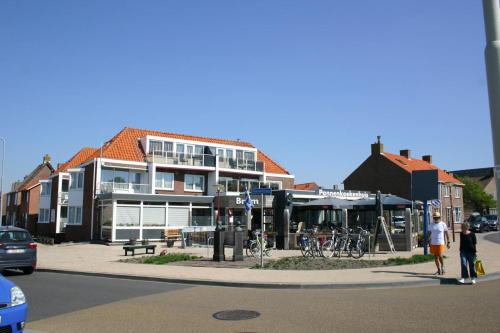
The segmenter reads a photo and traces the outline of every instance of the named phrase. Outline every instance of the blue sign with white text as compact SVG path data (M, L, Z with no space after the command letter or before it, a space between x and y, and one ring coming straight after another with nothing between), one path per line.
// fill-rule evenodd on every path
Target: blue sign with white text
M270 188L253 188L251 192L252 195L271 195L272 193L272 189Z

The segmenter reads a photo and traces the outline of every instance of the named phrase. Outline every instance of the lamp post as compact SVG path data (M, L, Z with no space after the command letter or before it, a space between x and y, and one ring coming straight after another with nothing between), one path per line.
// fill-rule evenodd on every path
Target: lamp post
M0 140L2 140L2 158L1 165L0 184L0 225L4 224L3 223L3 179L4 167L5 147L5 139L2 137L0 137Z
M220 191L225 187L220 184L215 184L212 186L216 187L217 199L217 223L216 228L214 234L214 248L213 261L225 261L224 246L224 232L221 227L220 220Z
M495 176L497 193L500 193L500 103L500 95L499 91L500 87L500 5L498 0L483 0L483 4L485 27L486 37L485 58L487 77L491 125L493 142L494 164ZM497 213L500 213L500 200L497 200Z
M216 226L216 230L220 230L221 229L220 220L220 192L224 189L224 185L220 184L214 184L216 185L212 185L216 188L217 200L217 207Z

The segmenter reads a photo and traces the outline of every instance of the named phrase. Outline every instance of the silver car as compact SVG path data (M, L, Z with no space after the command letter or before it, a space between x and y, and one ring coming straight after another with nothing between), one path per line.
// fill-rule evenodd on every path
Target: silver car
M13 227L4 227L0 227L0 271L7 269L21 269L26 274L32 274L36 268L37 258L37 243L35 243L27 230Z

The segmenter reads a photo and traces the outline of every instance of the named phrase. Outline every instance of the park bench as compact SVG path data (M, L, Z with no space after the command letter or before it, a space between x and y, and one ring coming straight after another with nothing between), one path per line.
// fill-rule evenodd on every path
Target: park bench
M148 244L144 245L138 244L136 245L124 245L123 248L125 252L125 256L127 256L128 252L131 252L133 257L135 254L135 250L140 249L145 249L147 255L148 254L150 253L149 250L152 250L151 254L154 254L155 252L156 245L152 245Z
M165 229L162 233L162 239L164 239L167 243L168 244L172 244L172 246L174 242L180 240L182 241L182 237L183 237L182 233L182 229Z

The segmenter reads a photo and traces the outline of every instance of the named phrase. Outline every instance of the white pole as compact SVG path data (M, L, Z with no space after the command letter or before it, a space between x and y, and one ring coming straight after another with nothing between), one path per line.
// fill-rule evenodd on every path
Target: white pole
M490 117L492 132L494 158L497 196L500 192L500 103L500 4L498 0L483 0L483 6L485 26L486 36L485 58L487 77L490 112ZM500 200L497 200L497 213L500 213Z

